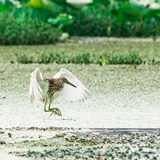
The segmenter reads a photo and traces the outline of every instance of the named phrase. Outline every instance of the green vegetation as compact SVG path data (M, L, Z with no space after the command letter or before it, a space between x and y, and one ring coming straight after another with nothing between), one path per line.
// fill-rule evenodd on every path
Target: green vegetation
M81 53L73 54L72 56L68 56L64 53L63 52L61 53L48 53L36 54L39 56L35 57L31 56L30 57L25 54L15 54L18 63L25 63L23 64L32 63L43 63L45 64L50 63L65 64L69 63L80 64L88 64L93 63L102 65L103 64L142 64L143 61L137 52L131 52L126 55L121 54L117 54L111 53L107 54L105 53L101 55L95 54L91 55L90 53Z
M0 30L0 44L6 45L10 45L29 44L44 44L53 43L57 42L59 38L61 35L61 31L58 29L49 24L42 21L37 18L28 17L29 12L30 14L34 13L29 11L31 10L27 10L24 11L20 9L19 11L15 10L14 12L4 16L4 14L0 13L0 23L1 21Z
M77 43L73 38L69 40L73 43L66 42L68 43L59 43L55 45L47 45L25 46L1 46L0 49L1 56L0 58L0 62L19 63L25 64L32 63L47 64L51 63L64 64L71 64L69 63L78 64L97 64L101 65L116 64L133 64L137 65L145 63L150 64L160 64L160 57L159 42L132 42L128 40L122 41L105 41L100 43L94 42Z
M79 4L75 5L69 3L65 0L61 1L55 0L22 0L24 1L16 0L4 0L4 3L0 2L0 44L5 44L9 45L14 44L51 44L56 42L60 40L66 40L69 36L61 39L62 32L66 32L73 36L91 36L124 37L151 37L155 40L160 34L160 8L159 6L160 2L155 0L151 2L132 0L124 0L126 1L119 0L107 1L107 2L100 0L93 0L93 3L87 4Z
M83 10L78 11L80 12L74 12L71 14L75 17L76 17L74 22L70 26L66 26L63 30L70 33L70 35L79 36L97 36L118 37L149 37L156 38L157 35L158 37L160 33L159 26L159 19L158 15L160 14L157 14L151 17L146 17L142 19L138 19L143 13L136 13L127 11L130 13L127 20L125 17L125 9L121 8L120 9L121 5L110 5L107 7L102 6L100 7L91 6ZM133 17L135 16L138 18L133 20L130 18ZM114 7L118 8L117 10L113 8ZM123 10L124 14L120 12ZM123 21L122 17L124 17Z

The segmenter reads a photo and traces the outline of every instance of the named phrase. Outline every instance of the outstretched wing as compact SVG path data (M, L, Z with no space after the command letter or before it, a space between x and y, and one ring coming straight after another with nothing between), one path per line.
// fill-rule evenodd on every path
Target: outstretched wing
M42 101L42 90L39 84L43 79L42 74L43 73L41 73L39 68L36 68L31 74L30 82L29 95L30 102L33 102L33 100L40 101Z
M63 96L66 100L75 102L78 101L82 101L86 99L89 95L90 91L83 85L81 81L76 78L71 72L64 68L63 68L52 78L60 78L64 77L65 78L71 83L77 87L74 87L67 84L64 84L64 88L63 89L59 94Z

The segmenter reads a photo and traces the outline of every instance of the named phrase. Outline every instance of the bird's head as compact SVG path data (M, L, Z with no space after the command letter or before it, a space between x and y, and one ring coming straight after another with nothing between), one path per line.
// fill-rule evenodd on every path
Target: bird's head
M63 83L65 83L72 86L73 87L77 88L75 85L70 82L65 78L62 78Z

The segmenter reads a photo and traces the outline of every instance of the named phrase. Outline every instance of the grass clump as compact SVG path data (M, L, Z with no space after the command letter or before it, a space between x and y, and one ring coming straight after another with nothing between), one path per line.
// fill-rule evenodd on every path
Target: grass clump
M34 63L35 61L33 56L30 56L30 57L25 54L18 54L16 53L15 55L17 59L18 64L19 63L26 64L30 63Z
M101 65L106 64L134 64L138 65L143 63L143 61L139 54L135 52L130 52L129 54L125 55L121 54L109 53L110 54L105 53L101 55L97 54L83 53L72 54L71 56L68 55L63 52L59 53L45 53L39 54L41 53L36 54L38 55L37 57L29 56L26 54L15 54L18 63L24 63L22 64L32 63L42 63L46 64L50 63L65 64L71 63L76 64L88 64L93 63Z
M69 56L67 55L63 52L59 53L41 53L43 54L37 53L38 56L36 57L26 55L28 54L21 53L23 54L18 54L16 53L15 55L18 63L24 63L22 64L33 63L42 63L46 64L50 63L65 64L69 63L80 64L84 64L82 63L87 64L92 63L90 59L91 57L90 53L84 54L78 53L72 56Z
M106 61L106 63L111 64L137 64L137 65L142 63L142 59L139 55L138 53L134 52L130 52L130 53L126 55L120 54L115 54L113 53L109 54L105 54L104 57Z
M92 63L90 59L91 56L90 53L83 54L79 53L78 53L70 60L69 61L69 62L77 64L84 64L82 63L87 64Z
M50 63L54 63L54 62L58 64L68 63L66 61L67 56L62 52L61 53L57 54L59 53L50 53L48 54L44 53L40 56L38 64L39 63L44 63L45 64ZM36 61L35 63L37 63Z

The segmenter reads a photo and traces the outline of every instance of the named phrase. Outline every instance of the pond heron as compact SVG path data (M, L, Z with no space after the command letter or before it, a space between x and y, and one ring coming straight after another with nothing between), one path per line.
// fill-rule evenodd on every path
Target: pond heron
M61 111L57 108L51 108L51 103L59 96L61 96L66 100L74 102L78 101L82 101L86 99L89 95L90 91L83 85L81 81L76 78L70 71L64 68L63 68L51 78L47 78L45 79L43 78L39 68L37 68L31 73L30 84L29 93L29 97L31 104L34 100L36 101L43 102L44 104L44 111L47 112L51 112L51 116L54 112L55 115L62 116ZM49 104L48 107L47 109L47 104Z

